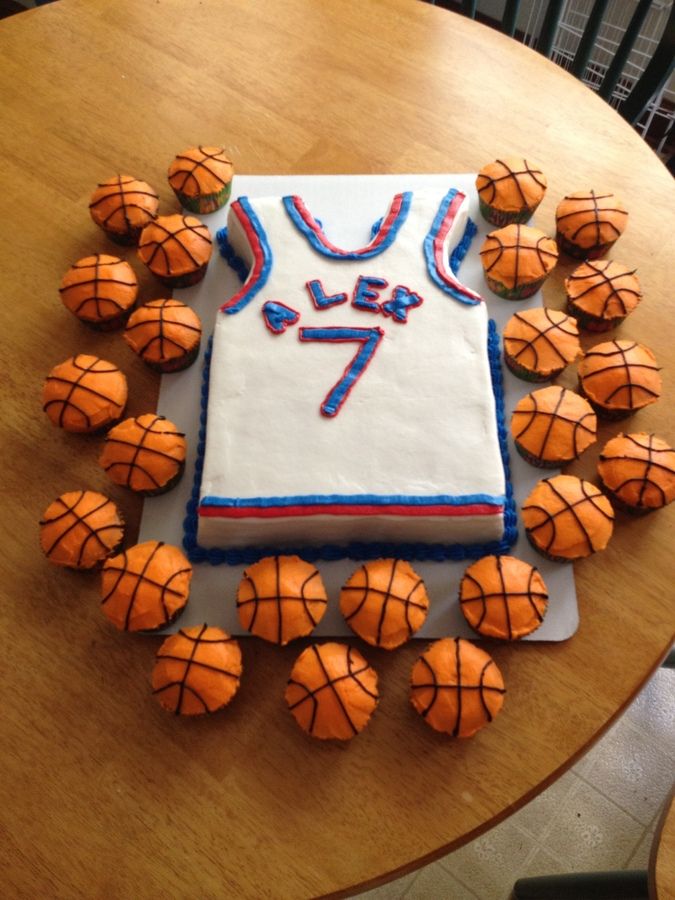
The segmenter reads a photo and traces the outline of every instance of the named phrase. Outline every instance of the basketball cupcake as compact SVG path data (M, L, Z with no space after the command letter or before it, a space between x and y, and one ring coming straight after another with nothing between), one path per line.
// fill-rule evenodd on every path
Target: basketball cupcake
M245 570L238 588L236 601L239 620L245 630L272 643L284 646L290 641L310 634L324 615L327 605L327 594L320 575L315 566L295 556L274 556L264 558L250 566Z
M122 326L128 317L135 303L138 291L138 283L134 271L128 263L116 257L103 254L97 254L82 259L75 263L62 278L59 290L64 306L85 324L99 331L111 331Z
M510 318L503 332L504 358L512 373L525 380L535 382L547 381L556 377L581 354L578 329L574 319L559 311L541 307L537 307L517 313Z
M485 652L467 640L447 637L432 643L415 662L412 669L410 695L412 705L430 727L453 737L468 738L492 721L503 705L505 690L502 676L493 659Z
M544 581L537 568L515 557L494 555L484 557L470 565L466 570L460 583L459 594L460 608L469 626L485 637L506 640L517 640L535 631L543 621L548 602L548 591Z
M657 401L660 395L662 384L656 359L650 349L634 341L626 340L616 340L596 345L587 352L579 365L579 376L581 389L599 415L606 419L621 419L646 406Z
M532 465L543 467L559 467L575 459L596 440L597 419L589 403L576 393L559 386L550 386L535 391L522 398L515 407L511 421L511 432L518 452Z
M128 175L117 175L98 185L91 197L89 208L92 219L115 242L122 245L137 245L142 230L150 222L156 218L160 198L151 186Z
M78 354L53 368L47 377L43 390L43 409L53 424L69 432L90 433L102 430L120 418L126 405L128 392L126 377L115 364L94 356Z
M152 496L169 491L179 480L185 467L186 446L185 435L177 430L176 426L162 416L154 414L146 414L122 421L107 433L99 463L113 482L127 487L145 496Z
M486 220L495 226L502 227L514 223L524 223L531 217L543 198L547 185L546 177L539 167L521 158L508 158L504 160L496 160L483 167L478 174L476 182L481 213Z
M134 352L138 354L149 367L162 373L176 372L189 367L197 358L200 346L202 330L201 321L195 312L179 300L171 299L159 299L148 302L133 312L129 319L124 334L124 339Z
M426 620L429 602L423 581L408 562L395 559L378 559L364 564L355 571L340 592L340 609L347 623L354 632L369 644L391 650L400 646L416 633Z
M208 228L197 217L176 214L158 217L144 228L139 241L138 254L141 260L162 283L173 288L186 287L198 283L204 276L212 251L212 239Z
M182 611L188 600L193 567L178 548L158 541L147 541L136 545L106 561L103 566L102 577L102 610L111 623L120 630L130 631L155 630L171 623Z
M527 536L534 548L545 557L553 561L563 562L584 558L606 547L612 534L614 514L609 500L591 483L569 475L559 475L538 482L522 506L522 518Z
M200 214L208 214L222 207L229 200L234 169L231 161L222 148L201 146L183 151L174 160L168 170L168 180L182 206L192 212Z
M655 435L642 432L631 434L620 434L608 441L600 455L598 471L603 487L617 507L634 514L642 514L662 508L675 499L675 450L665 441Z
M580 326L588 331L603 332L616 327L636 308L642 297L639 281L634 271L619 262L612 260L597 260L584 262L565 281L565 286L569 311L577 320Z
M358 650L345 644L330 642L308 646L297 658L291 671L285 694L287 704L298 725L312 737L323 739L350 740L366 727L378 703L377 675Z
M40 521L40 546L50 562L70 568L86 570L96 567L104 560L118 551L124 537L124 523L116 506L108 497L96 492L82 490L64 493L48 506Z
M480 252L481 260L488 286L498 296L511 300L520 300L533 295L542 285L555 266L558 258L558 252L555 241L538 229L526 225L512 224L488 234Z
M573 193L563 198L556 209L557 240L560 249L572 257L586 260L601 257L608 251L624 231L627 223L628 215L620 200L613 193L592 190Z
M164 641L157 652L151 679L153 693L164 709L177 715L197 715L217 712L229 704L239 688L242 671L242 656L238 642L221 629L205 625L182 628Z

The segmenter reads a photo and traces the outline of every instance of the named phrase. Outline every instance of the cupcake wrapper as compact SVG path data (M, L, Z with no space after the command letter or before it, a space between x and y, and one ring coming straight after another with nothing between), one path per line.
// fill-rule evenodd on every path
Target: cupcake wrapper
M530 283L521 285L511 288L494 279L486 273L485 277L490 290L502 298L515 301L525 299L531 296L537 292L543 284L546 279L542 278Z
M518 441L514 441L517 450L520 456L532 465L541 468L556 469L561 467L572 461L571 459L547 460L534 456L521 445Z
M180 288L192 286L200 282L203 278L206 272L207 264L205 264L194 271L180 276L164 276L156 275L159 281L165 285L172 288Z
M587 331L597 333L606 332L616 327L623 322L626 316L620 316L609 319L595 316L574 306L571 300L568 297L567 308L568 313L575 318L579 326Z
M562 368L558 370L545 374L539 373L531 370L524 367L506 353L504 353L504 359L511 372L522 380L533 383L541 383L550 381L557 377L563 370Z
M584 389L582 380L579 378L579 393L588 401L592 408L600 418L609 421L616 421L627 418L637 412L637 409L614 409L605 407L599 404L586 393Z
M231 192L231 182L224 186L222 190L216 193L191 196L178 191L174 191L182 207L194 213L201 214L208 214L216 211L224 206L230 198Z
M586 556L572 557L562 557L550 554L537 545L528 531L526 531L527 538L531 546L544 558L554 562L565 563L570 563L578 559L587 558Z
M137 491L138 494L145 497L154 497L168 492L179 483L183 475L185 468L185 461L180 466L178 471L175 476L164 485L153 490Z
M121 246L136 246L139 242L141 233L143 229L139 227L131 229L127 232L123 233L116 232L111 230L103 229L104 231L111 241Z
M92 330L97 332L106 333L112 332L121 329L126 323L134 308L133 306L128 309L112 317L96 321L88 320L78 316L79 320L86 326Z
M612 491L602 482L603 490L611 500L612 504L616 509L638 518L647 515L652 512L656 511L663 507L636 507L629 504Z
M559 249L575 259L588 260L596 259L602 257L608 252L615 242L613 241L586 248L577 245L567 239L559 230L556 235L556 239Z
M530 219L537 207L526 207L518 211L504 211L489 205L483 199L479 197L479 201L480 211L484 219L490 223L499 227L503 227L511 223L524 224Z
M194 348L188 351L182 356L177 357L161 362L144 359L144 361L148 367L162 374L166 374L181 371L192 365L197 358L199 352L201 341L199 341Z

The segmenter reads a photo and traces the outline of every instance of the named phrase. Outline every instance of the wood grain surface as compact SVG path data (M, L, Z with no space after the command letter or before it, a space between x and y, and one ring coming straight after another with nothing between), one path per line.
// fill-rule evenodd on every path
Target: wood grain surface
M244 173L472 172L499 155L526 155L548 173L549 189L535 222L552 234L557 200L573 190L610 189L622 196L630 212L629 228L611 255L639 268L645 300L619 331L651 346L664 369L664 398L620 427L653 431L675 441L673 365L675 186L663 165L617 114L577 81L535 53L482 26L413 0L65 0L0 21L0 171L3 370L2 651L0 820L4 895L24 897L300 897L352 891L400 874L457 846L503 818L557 777L618 715L662 659L672 639L674 507L640 520L620 514L609 550L576 566L582 626L566 644L490 646L509 687L504 709L495 723L469 742L446 740L425 727L408 703L407 682L417 643L391 654L365 650L381 678L382 704L368 729L348 746L314 742L298 731L281 698L297 645L281 650L245 640L242 691L227 712L196 722L167 716L150 695L149 677L159 638L118 634L100 614L98 578L49 566L38 551L37 522L48 503L63 491L85 487L106 491L120 504L134 540L141 505L109 482L96 463L102 439L66 434L51 427L41 410L41 384L50 367L76 352L93 352L120 364L130 379L130 415L154 409L158 382L119 337L89 332L63 309L56 289L71 262L92 252L117 251L89 219L87 203L96 183L120 171L147 180L159 190L163 211L177 209L165 172L175 153L195 143L224 145ZM563 308L562 279L574 266L565 260L544 289L547 305ZM601 426L599 442L570 471L592 477L600 446L619 426ZM142 301L162 296L165 290L143 272L132 250L122 250L140 275Z
M660 816L651 848L648 872L649 880L649 890L651 900L675 900L675 787L667 798Z

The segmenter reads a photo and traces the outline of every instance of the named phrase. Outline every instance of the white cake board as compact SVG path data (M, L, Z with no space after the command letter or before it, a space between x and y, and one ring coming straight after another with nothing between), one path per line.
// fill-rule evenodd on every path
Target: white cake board
M299 194L324 226L331 241L342 246L361 246L369 242L371 225L385 213L394 192L437 187L441 192L455 186L471 199L470 215L479 229L459 272L461 281L483 295L500 332L514 312L543 304L540 292L524 301L512 302L497 297L486 287L478 252L490 227L479 214L474 174L452 175L235 176L233 196L263 197ZM172 492L145 500L139 540L157 539L182 547L184 511L192 490L199 421L204 350L219 306L235 292L240 282L215 249L204 280L192 288L174 291L174 296L190 305L200 316L205 332L199 359L186 371L162 376L157 410L187 434L188 452L185 476ZM245 566L195 564L189 604L179 619L180 627L204 623L221 627L233 635L242 634L235 605L236 591ZM526 640L561 641L573 635L579 624L572 564L551 563L538 555L521 532L512 553L538 567L549 589L549 607L543 625ZM430 600L429 618L417 636L428 639L450 635L477 638L467 625L458 606L458 585L468 562L412 562L425 582ZM329 595L329 607L312 635L323 637L353 636L339 613L339 589L358 565L353 559L317 563ZM521 459L509 437L510 460L517 509L540 478L556 474L556 470L540 470ZM536 387L516 377L504 366L506 422L519 399ZM213 234L227 223L227 206L215 213L201 217ZM166 631L177 631L177 623Z

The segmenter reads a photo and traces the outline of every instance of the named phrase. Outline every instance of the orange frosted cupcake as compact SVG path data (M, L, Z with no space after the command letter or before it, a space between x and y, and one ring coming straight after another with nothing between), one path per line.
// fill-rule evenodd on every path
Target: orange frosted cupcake
M614 514L609 500L591 483L569 475L559 475L539 481L522 506L522 520L530 543L546 558L561 562L584 558L606 547L612 534Z
M621 323L638 305L642 296L640 284L635 272L619 262L612 260L599 260L583 262L565 281L569 312L575 316L581 327L589 331L602 332L612 329Z
M122 542L124 534L124 523L116 506L108 497L93 491L74 491L64 493L48 506L40 521L40 542L42 550L50 561L58 565L84 570L96 567L106 558L116 553Z
M228 705L238 690L243 667L241 651L238 642L221 629L204 625L181 629L166 639L157 652L151 679L153 693L163 708L177 715L197 715L216 712Z
M576 458L596 440L597 419L589 403L576 393L559 386L551 386L534 391L522 398L515 407L511 421L511 432L518 451L531 464L542 467L558 467Z
M320 575L315 566L295 556L275 556L264 558L245 569L237 593L237 611L242 628L270 642L285 646L290 641L310 634L324 615L327 605L327 594Z
M524 223L531 217L543 198L547 185L547 179L538 166L521 158L508 158L504 160L496 160L483 167L478 174L476 181L481 214L488 222L499 227L514 223Z
M468 738L493 720L502 707L505 691L502 675L494 661L488 654L467 640L447 637L432 643L417 660L412 667L410 697L412 705L430 727L453 737Z
M622 234L627 224L628 214L619 199L613 193L592 190L573 193L563 198L556 209L557 240L560 248L574 258L585 259L595 259L605 254Z
M559 311L542 307L538 307L517 313L510 318L503 332L504 352L505 361L513 373L524 380L539 382L549 380L558 375L581 354L578 329L574 319Z
M95 432L105 428L120 418L126 405L128 392L126 377L116 365L100 358L84 354L78 354L53 368L47 377L43 391L43 409L53 424L67 431L83 433Z
M116 257L103 254L96 254L82 259L75 263L62 278L59 290L64 306L84 323L98 331L110 331L122 326L128 317L135 303L138 291L138 283L134 271L128 263Z
M122 245L132 245L137 244L143 228L156 217L160 198L150 185L127 175L117 175L98 185L91 197L89 208L92 219L115 242Z
M106 561L103 566L102 577L102 610L111 623L120 630L130 631L153 630L169 625L182 611L188 600L192 569L191 564L177 547L157 541L148 541L136 545Z
M481 260L488 286L498 296L511 300L523 299L532 295L539 289L557 263L558 253L555 241L538 229L526 225L512 224L488 234L480 252Z
M428 611L429 601L423 581L408 562L395 559L378 559L364 564L355 571L340 592L340 609L347 623L354 632L369 644L391 650L402 645L424 624Z
M607 419L621 419L659 399L662 385L658 364L651 350L645 346L631 340L616 340L596 345L587 352L579 365L579 378L582 391L598 414Z
M514 556L485 556L467 568L460 584L459 593L460 609L471 628L486 637L508 640L516 640L535 631L542 624L548 602L548 591L544 581L537 568Z
M379 696L377 675L358 650L343 643L330 642L308 646L297 658L291 671L285 694L287 704L298 725L311 736L321 739L350 740L366 727L378 703Z
M200 214L208 214L222 207L230 197L234 166L221 147L198 147L183 151L175 158L168 170L168 180L182 206L192 212Z
M152 496L169 491L179 480L185 467L186 446L185 435L177 430L176 426L162 416L154 414L146 414L122 421L107 433L99 462L113 482L127 487L146 496Z
M208 228L197 217L176 214L159 217L145 227L140 237L138 252L139 257L162 283L174 288L190 286L199 282L204 276L212 251L212 239Z
M175 372L186 368L194 362L199 352L202 330L201 321L195 312L179 300L171 299L158 299L147 303L135 310L130 317L124 333L124 339L134 352L138 354L149 367L163 373Z
M675 499L675 451L667 442L652 434L642 433L620 434L608 441L600 455L598 474L605 489L616 506L634 514L641 514L664 507Z

